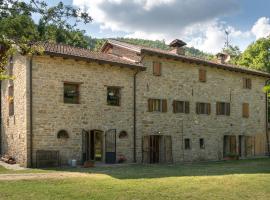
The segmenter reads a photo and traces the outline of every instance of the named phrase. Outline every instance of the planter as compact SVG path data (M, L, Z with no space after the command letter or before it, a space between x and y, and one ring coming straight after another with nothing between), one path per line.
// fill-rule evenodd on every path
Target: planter
M83 167L86 168L90 168L95 166L95 162L93 161L85 161Z

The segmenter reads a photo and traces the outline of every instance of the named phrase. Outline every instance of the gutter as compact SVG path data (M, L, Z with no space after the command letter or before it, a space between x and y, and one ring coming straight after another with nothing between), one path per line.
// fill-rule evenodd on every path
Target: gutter
M30 120L29 134L30 144L29 148L30 150L30 166L32 169L33 165L33 101L32 84L32 75L33 59L33 54L30 58L29 69L29 77L30 75L29 80L30 78L29 83L29 93L30 101L29 99L30 104L29 102L30 106L29 104Z
M266 103L265 101L266 105L266 136L267 148L269 158L270 156L270 148L269 137L268 128L269 130L268 123L268 114L269 116L268 111L268 106L269 108L268 101L268 92L266 92ZM270 80L269 78L267 81L266 79L265 86L266 86Z

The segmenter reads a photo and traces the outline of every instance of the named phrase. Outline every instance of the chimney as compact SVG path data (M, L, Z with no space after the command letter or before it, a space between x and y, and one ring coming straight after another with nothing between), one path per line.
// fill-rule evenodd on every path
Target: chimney
M174 40L168 45L172 48L174 48L169 52L174 53L180 55L185 55L185 51L184 46L187 44L181 40L177 39Z
M224 64L228 63L230 59L230 55L226 53L222 52L220 54L219 52L216 56L218 60L218 63L223 64Z

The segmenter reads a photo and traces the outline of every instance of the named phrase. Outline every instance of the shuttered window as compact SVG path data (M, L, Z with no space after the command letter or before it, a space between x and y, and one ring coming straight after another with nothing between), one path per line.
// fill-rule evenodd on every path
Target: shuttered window
M14 114L14 86L12 85L13 86L9 86L8 91L8 97L9 111L9 116L13 116Z
M199 81L202 82L206 82L206 70L204 69L199 69Z
M247 103L243 103L242 108L242 114L243 118L248 118L249 116L249 104Z
M230 103L222 102L217 102L216 105L216 114L219 115L225 115L229 116L230 114Z
M161 76L161 62L153 61L153 75L157 76Z
M151 112L167 112L167 100L165 99L148 99L148 111Z
M243 78L243 88L246 89L251 89L252 87L252 82L250 78Z
M189 113L189 102L187 101L180 101L174 100L173 103L173 112L176 113Z
M205 114L210 115L211 111L211 104L209 103L196 103L196 113L199 114Z

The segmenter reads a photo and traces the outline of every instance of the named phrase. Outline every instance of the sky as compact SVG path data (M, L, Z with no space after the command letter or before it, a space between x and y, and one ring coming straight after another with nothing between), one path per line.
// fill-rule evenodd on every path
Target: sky
M86 30L86 33L92 37L103 38L121 37L138 38L156 40L165 40L166 43L170 43L174 39L180 39L186 42L188 45L209 53L219 53L224 46L226 37L225 30L229 32L229 40L230 44L239 46L242 51L251 43L262 37L266 37L270 35L270 0L64 0L64 4L72 5L87 11L94 20L89 24L80 24L80 28ZM47 0L48 4L53 4L57 0Z

